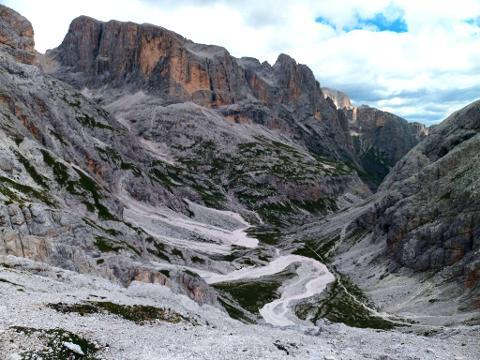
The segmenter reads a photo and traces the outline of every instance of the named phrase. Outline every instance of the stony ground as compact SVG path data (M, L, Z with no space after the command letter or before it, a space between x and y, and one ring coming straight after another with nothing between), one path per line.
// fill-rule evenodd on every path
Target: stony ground
M478 359L480 355L478 340L478 327L464 327L440 329L425 336L397 331L380 331L353 328L340 324L321 322L318 326L281 328L264 325L247 325L231 319L219 309L206 305L200 306L185 296L173 294L164 286L133 282L127 289L101 278L91 277L10 256L1 258L0 287L0 351L3 359L63 359L67 358L112 359L277 359L285 358L318 359ZM65 347L66 342L79 345L85 355L81 357Z

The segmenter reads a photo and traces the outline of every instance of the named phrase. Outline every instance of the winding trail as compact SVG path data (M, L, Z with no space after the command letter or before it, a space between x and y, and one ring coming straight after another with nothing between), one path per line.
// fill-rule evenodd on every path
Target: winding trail
M257 239L249 237L245 231L251 226L238 214L233 212L217 210L187 201L188 205L198 218L193 219L174 212L165 208L152 206L135 200L122 187L119 196L125 204L124 217L149 233L171 244L208 253L231 253L231 245L235 245L250 248L257 248L259 243ZM283 283L280 289L281 293L280 298L266 304L260 309L260 313L266 322L276 326L287 326L305 323L294 315L293 307L297 301L311 297L324 291L327 285L336 279L324 264L314 259L298 255L282 255L277 251L277 257L265 266L246 267L223 274L199 270L198 273L210 284L247 279L251 280L280 273L293 263L297 265L295 269L297 276ZM202 241L196 240L195 233L202 237Z
M316 260L298 255L284 255L276 258L267 265L262 267L252 267L244 268L222 275L222 274L206 276L205 279L209 284L239 280L251 280L265 276L277 274L285 269L292 264L298 264L296 270L298 277L292 281L288 281L282 285L280 298L266 304L260 309L260 313L266 322L276 326L288 326L297 324L301 322L293 313L292 308L295 302L321 293L329 283L334 281L335 278L325 265Z

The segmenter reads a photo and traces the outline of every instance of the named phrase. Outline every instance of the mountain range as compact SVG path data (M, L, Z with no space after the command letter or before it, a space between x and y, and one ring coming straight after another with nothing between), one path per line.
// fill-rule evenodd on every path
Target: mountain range
M479 189L480 104L476 102L456 112L440 124L429 128L367 105L355 106L343 92L321 87L310 68L281 53L273 65L250 58L236 58L219 46L199 44L156 25L114 21L102 22L83 15L73 20L61 45L42 54L34 50L34 31L28 19L0 4L0 299L1 352L13 359L74 359L237 358L234 353L242 351L246 358L393 359L477 359L480 299L480 204Z

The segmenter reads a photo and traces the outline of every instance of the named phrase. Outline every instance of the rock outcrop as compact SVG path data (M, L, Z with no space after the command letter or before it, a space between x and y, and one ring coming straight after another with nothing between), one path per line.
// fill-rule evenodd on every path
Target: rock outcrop
M13 54L18 61L28 64L32 64L35 60L34 41L34 33L31 23L25 18L10 8L0 5L0 17L2 20L0 23L0 46L10 53Z
M53 75L79 88L87 87L95 89L107 86L114 89L133 93L140 90L161 96L163 104L191 101L199 105L217 109L234 121L249 123L259 123L272 129L281 129L301 141L313 152L340 160L355 161L347 122L331 103L324 98L312 72L307 66L299 64L287 55L281 54L273 66L251 58L234 58L224 49L216 46L197 44L163 28L147 24L124 23L115 21L105 23L83 16L72 21L68 33L60 46L46 54L47 60L58 64L53 67Z
M349 121L350 129L355 149L355 153L358 157L364 171L364 178L374 190L377 187L394 166L406 153L420 142L424 138L428 135L428 130L424 125L414 122L409 122L402 118L390 113L386 112L367 106L361 106L344 110Z
M379 185L395 164L412 148L428 135L428 130L425 125L414 122L410 122L394 114L364 105L358 106L353 106L348 95L340 91L324 87L322 90L324 97L331 100L339 111L347 118L349 130L352 140L354 149L353 153L359 164L358 170L363 180L369 185L372 190L376 190Z
M377 242L387 242L387 254L398 266L412 269L418 272L434 272L442 278L442 282L459 282L470 301L460 307L479 307L478 299L480 288L479 270L480 266L480 194L478 185L480 160L478 154L480 143L480 102L475 102L452 115L439 125L434 127L428 137L408 153L394 168L379 188L379 192L382 196L368 222L373 226L373 238Z
M351 100L346 93L345 93L341 91L325 87L321 88L323 94L325 98L330 98L338 109L352 109L353 107Z

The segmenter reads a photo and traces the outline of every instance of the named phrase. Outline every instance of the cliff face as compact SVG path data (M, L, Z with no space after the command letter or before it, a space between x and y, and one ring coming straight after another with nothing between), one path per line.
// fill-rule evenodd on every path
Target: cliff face
M376 190L382 181L396 163L412 148L428 135L428 129L422 124L409 122L399 116L364 105L358 106L353 106L347 94L340 91L328 88L322 88L323 96L331 100L348 121L348 126L354 148L353 152L359 164L359 171L364 181L369 185L372 190Z
M57 61L71 73L81 72L77 79L79 86L99 87L107 84L113 87L125 87L140 88L164 95L171 101L192 101L203 106L216 107L254 99L268 105L278 102L285 104L294 104L305 94L310 95L312 103L318 102L317 97L319 90L312 73L307 67L296 64L294 60L286 55L281 55L274 66L253 64L233 58L224 48L193 43L177 34L158 26L112 21L105 23L83 16L72 21L68 33L60 46L47 54L48 57ZM261 68L262 75L257 72L257 66Z
M457 112L432 130L431 134L398 163L379 189L391 193L381 206L385 209L382 219L377 231L382 234L386 234L387 242L401 264L421 270L427 268L441 268L466 260L474 260L480 248L479 206L480 200L477 184L479 159L478 150L480 143L480 103L476 102Z
M4 6L0 7L0 17L2 20L0 23L0 44L4 50L12 54L20 62L28 64L32 64L35 59L33 31L31 23L25 18L13 10Z
M226 50L213 46L203 49L174 33L160 27L145 24L123 23L115 21L104 23L82 16L73 21L63 42L58 49L50 52L49 56L54 58L71 71L83 73L77 81L82 85L95 87L110 84L116 88L128 84L136 88L144 88L155 91L172 99L197 102L202 105L216 106L225 103L231 103L235 97L245 97L237 81L236 71Z
M344 116L338 113L334 105L323 97L319 85L310 69L297 63L287 55L280 55L273 67L267 63L260 64L256 59L247 58L235 59L225 49L215 46L197 44L161 27L145 24L124 23L113 21L105 23L86 17L79 17L73 21L63 43L57 48L47 53L47 59L57 64L52 73L57 77L79 88L87 87L93 89L107 86L113 89L131 92L141 89L161 97L164 104L191 101L199 105L217 109L225 116L234 121L246 123L259 123L272 129L280 129L299 139L313 152L339 160L354 162L353 147L348 131L348 125Z
M478 185L480 160L478 154L480 143L480 103L476 102L453 114L441 124L434 127L428 137L415 147L397 164L382 184L379 191L383 196L377 204L371 221L374 226L373 234L375 241L385 241L387 245L387 254L398 265L418 271L433 271L445 281L459 281L468 295L471 301L464 304L478 309L478 300L480 285L480 197Z
M323 94L325 98L330 98L338 109L351 109L354 107L353 106L350 99L347 94L341 91L325 87L321 88Z
M409 122L402 118L390 113L366 106L361 106L350 109L345 109L346 115L349 120L350 130L355 148L355 152L367 176L366 181L375 189L399 160L411 149L415 146L428 135L428 129L422 124Z

